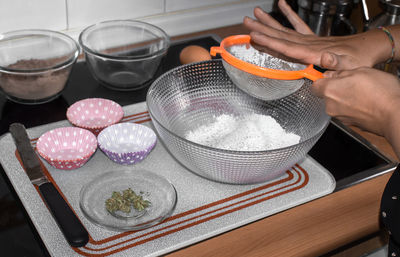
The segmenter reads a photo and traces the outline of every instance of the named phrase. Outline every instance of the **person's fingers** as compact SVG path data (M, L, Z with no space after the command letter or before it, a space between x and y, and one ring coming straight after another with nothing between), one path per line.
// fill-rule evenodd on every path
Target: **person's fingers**
M272 50L264 46L260 45L255 42L251 40L251 45L256 49L261 52L264 52L274 57L284 60L288 62L296 63L300 62L297 59L291 58L282 54L282 53L275 51Z
M338 55L331 52L323 52L321 55L321 61L320 59L321 67L323 68L333 70L349 70L362 65L358 63L357 62L353 57L346 55Z
M253 41L258 44L264 46L273 51L278 52L290 58L295 59L303 63L308 64L312 64L320 66L320 54L317 52L311 49L309 45L300 43L294 42L280 38L276 38L268 36L264 34L256 32L251 32L250 35Z
M302 19L298 16L296 12L294 12L290 6L289 6L285 0L279 0L278 5L279 8L289 21L296 31L302 34L314 34L314 33Z
M243 21L243 23L250 31L257 32L267 35L271 37L286 39L291 41L298 42L302 42L305 40L304 35L301 34L295 31L285 27L281 26L281 28L275 28L271 26L264 24L257 20L255 20L249 17L245 17Z
M323 68L333 70L337 70L337 65L338 67L339 60L338 60L340 57L333 53L329 52L323 52L321 55L321 61L320 59L321 67Z
M326 71L323 73L325 79L326 78L334 78L338 76L338 72L334 71L328 71L330 70Z
M267 13L263 11L260 7L256 7L254 10L254 14L258 21L263 24L269 26L278 30L287 31L288 29L282 25L271 16Z
M354 71L352 70L329 70L324 72L324 78L346 78L354 75Z
M253 42L266 48L273 52L280 53L280 56L287 56L286 60L297 60L306 64L313 64L329 70L348 70L362 66L353 56L347 55L341 55L328 51L319 50L319 47L313 48L313 44L306 41L302 42L299 38L299 42L292 40L290 36L279 36L276 38L268 34L256 32L251 32L250 35Z
M337 78L332 77L330 78L326 78L320 79L314 82L312 86L312 91L314 95L325 100L325 111L329 116L336 117L341 116L343 113L341 109L342 109L340 104L338 104L341 100L339 96L333 87L337 86L335 85Z
M325 72L324 74L324 78L314 81L311 87L311 90L313 94L320 98L324 98L325 94L324 93L327 83L328 80L333 76L332 74L328 74L328 72Z
M332 88L332 84L337 83L338 79L345 76L344 72L340 71L329 71L329 70L324 72L323 76L324 77L313 82L311 89L314 94L319 97L325 99L329 98L332 93L329 92L330 88Z
M245 17L243 23L246 27L252 31L260 32L265 34L269 34L272 33L275 35L276 35L284 31L286 32L288 29L284 27L279 25L275 27L269 24L260 22L259 20L255 20L249 17ZM265 22L265 18L264 21Z
M353 119L347 116L344 116L336 115L335 118L341 121L344 125L349 126L356 126L361 129L364 130L364 129L357 124L355 123Z

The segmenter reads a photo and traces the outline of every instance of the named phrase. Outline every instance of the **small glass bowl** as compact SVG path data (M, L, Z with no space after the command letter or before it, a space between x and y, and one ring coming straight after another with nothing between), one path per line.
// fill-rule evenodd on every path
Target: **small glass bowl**
M80 193L80 207L83 213L90 221L99 226L108 229L116 231L127 231L144 229L159 223L168 217L174 211L177 200L177 193L173 185L167 179L147 170L125 169L107 172L94 179L83 187ZM110 198L113 192L120 192L130 188L137 194L142 195L144 200L148 200L151 204L142 211L131 210L132 213L121 215L121 212L112 213L107 210L105 204L106 200Z
M51 101L60 95L66 84L72 67L79 55L79 45L70 37L66 35L55 31L47 30L19 30L0 34L0 88L7 98L15 102L25 104L37 104Z
M162 58L167 52L170 45L170 38L163 30L153 25L139 21L129 20L114 20L98 23L90 26L83 30L79 37L79 42L83 49L89 69L93 76L103 85L111 89L122 91L136 90L147 86L146 82L153 78Z

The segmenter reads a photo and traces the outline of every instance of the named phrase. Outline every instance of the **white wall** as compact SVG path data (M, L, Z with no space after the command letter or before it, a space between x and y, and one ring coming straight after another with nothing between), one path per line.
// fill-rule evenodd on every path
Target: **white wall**
M82 29L94 23L107 20L120 19L135 19L145 21L161 27L171 36L241 23L244 16L253 16L252 12L255 6L260 6L267 11L272 10L273 0L167 0L27 0L0 0L0 33L13 30L33 28L48 29L59 31L69 34L76 39Z

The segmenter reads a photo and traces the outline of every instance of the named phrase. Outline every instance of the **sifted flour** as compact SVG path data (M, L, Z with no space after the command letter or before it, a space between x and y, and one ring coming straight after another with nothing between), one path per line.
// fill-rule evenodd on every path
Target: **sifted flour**
M297 144L300 140L300 136L293 133L287 133L277 122L273 117L259 114L253 114L243 117L239 117L232 115L223 114L216 117L216 120L211 124L201 126L193 130L188 132L185 136L187 140L211 147L228 150L245 151L258 151L275 149Z
M301 64L293 63L286 61L263 52L259 51L250 45L246 44L239 45L235 45L231 46L228 50L231 54L237 58L249 63L262 67L273 69L285 70L288 71L299 70L303 68Z

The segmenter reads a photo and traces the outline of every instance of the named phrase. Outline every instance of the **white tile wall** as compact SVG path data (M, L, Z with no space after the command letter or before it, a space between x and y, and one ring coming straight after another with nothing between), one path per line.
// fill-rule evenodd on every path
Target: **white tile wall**
M0 33L17 29L34 28L50 29L61 31L77 39L80 32L86 27L97 22L116 19L136 19L145 21L161 27L171 36L188 33L240 23L245 15L252 16L254 7L261 6L267 11L271 11L274 0L160 0L29 0L0 0Z
M30 1L22 0L0 0L0 33L14 30L35 28L42 29L62 30L66 28L67 24L66 19L66 9L65 0L28 0Z
M273 1L257 0L259 1L254 1L236 2L231 4L217 5L207 7L183 10L179 12L167 13L163 15L142 18L141 20L154 24L164 29L170 36L178 35L225 26L242 23L244 16L253 16L254 7L259 6L268 11L272 11Z
M177 0L166 0L166 12L170 12L175 11L189 9L207 6L214 5L219 5L223 4L230 3L238 2L238 0L203 0L199 1Z
M100 21L119 19L126 19L142 17L162 13L164 12L164 0L65 0L67 3L68 23L70 28L84 27Z

